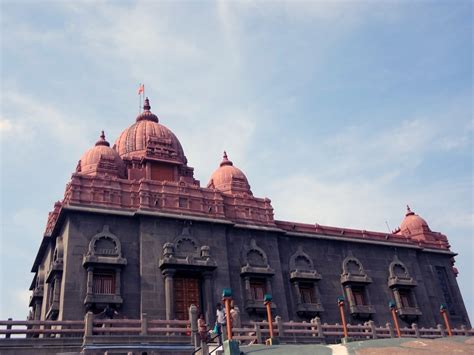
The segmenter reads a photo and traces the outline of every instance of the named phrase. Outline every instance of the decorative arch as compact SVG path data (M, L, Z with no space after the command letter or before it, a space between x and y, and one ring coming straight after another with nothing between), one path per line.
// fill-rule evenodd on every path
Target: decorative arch
M354 256L350 251L348 255L343 261L342 266L341 283L345 284L345 283L349 282L370 283L372 282L371 278L368 275L359 259Z
M313 262L310 256L303 251L302 246L298 246L298 248L296 252L290 257L289 268L290 266L290 272L295 271L311 271L315 270Z
M121 257L121 244L119 238L110 232L108 225L104 225L103 230L99 233L93 236L89 244L88 255L93 256Z
M416 282L410 274L407 268L403 262L399 260L398 256L395 255L393 260L389 266L389 274L388 283L389 287L404 286L416 286Z
M199 255L200 248L200 244L197 239L192 236L190 228L187 224L183 228L181 233L173 240L175 256L180 257L195 256Z
M257 245L255 239L251 239L250 244L243 249L242 256L242 260L244 265L250 267L265 267L263 268L269 267L268 260L267 256L264 250Z

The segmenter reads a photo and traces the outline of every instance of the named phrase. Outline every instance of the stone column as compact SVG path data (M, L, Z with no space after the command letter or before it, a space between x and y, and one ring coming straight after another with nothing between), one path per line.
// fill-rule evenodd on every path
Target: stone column
M119 268L116 269L115 278L115 294L117 295L121 295L121 269Z
M245 299L248 300L252 300L251 290L250 285L250 277L246 276L245 278L244 276L245 293Z
M87 295L92 295L93 293L93 267L88 267L87 270Z
M293 284L295 295L297 303L297 304L301 304L302 303L301 294L299 288L299 283L298 281L294 281Z
M166 320L170 320L174 319L175 315L174 306L174 278L175 270L169 269L165 269L163 273L165 280L165 294L166 316Z
M204 272L203 275L203 282L204 280L203 289L204 311L206 320L210 325L212 315L213 307L214 301L213 303L212 281L212 276L213 276L212 272Z

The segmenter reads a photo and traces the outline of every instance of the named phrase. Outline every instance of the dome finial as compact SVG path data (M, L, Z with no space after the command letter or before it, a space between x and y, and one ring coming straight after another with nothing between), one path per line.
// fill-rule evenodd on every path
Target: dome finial
M144 104L143 109L146 111L150 111L151 108L148 97L146 97L144 101Z
M406 216L411 215L415 214L413 213L408 204L407 204L406 208L407 206L407 211Z
M102 145L106 146L110 146L109 142L107 140L106 142L104 130L102 130L101 133L100 138L96 143L95 145L97 146Z
M226 151L224 151L223 155L223 159L221 163L220 162L220 166L229 165L233 165L233 164L228 158Z

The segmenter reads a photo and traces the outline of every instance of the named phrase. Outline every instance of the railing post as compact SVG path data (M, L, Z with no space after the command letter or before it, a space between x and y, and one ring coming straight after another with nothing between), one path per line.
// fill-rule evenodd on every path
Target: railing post
M389 322L387 322L386 325L387 328L388 326L390 337L392 338L396 337L395 336L393 325Z
M376 328L375 324L373 320L369 320L368 323L368 327L369 325L372 335L372 339L377 339L378 337L376 332Z
M189 308L189 317L191 333L191 338L194 346L196 349L199 345L198 336L198 331L197 318L198 320L197 312L197 308L193 303Z
M148 334L148 322L147 313L141 313L141 331L140 335L145 336Z
M6 330L10 330L12 329L12 325L10 324L9 324L6 326ZM9 334L8 332L5 336L5 338L9 339L11 336L10 332ZM12 321L12 318L8 318L8 321Z
M416 323L412 323L412 328L415 332L415 336L416 338L420 338L420 332L417 324Z
M323 328L322 326L320 317L315 317L315 322L317 326L318 337L323 338L324 338Z
M257 340L258 345L259 344L262 344L262 337L260 328L259 324L255 323L255 332Z
M443 326L440 324L438 324L437 327L438 330L440 331L441 337L446 337L446 333Z
M284 330L282 322L281 316L277 316L276 315L275 320L277 327L278 332L278 336L281 337L284 335Z
M93 334L93 326L94 314L90 311L86 313L85 318L85 323L84 336L92 336Z

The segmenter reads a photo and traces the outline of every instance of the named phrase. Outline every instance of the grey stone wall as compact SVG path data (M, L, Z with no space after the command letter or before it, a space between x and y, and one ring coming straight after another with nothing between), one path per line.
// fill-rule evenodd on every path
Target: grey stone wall
M285 320L302 321L296 312L295 292L290 284L289 258L300 248L311 258L315 268L321 276L321 280L317 281L324 310L320 315L322 322L333 323L340 322L336 299L344 294L340 279L343 261L350 253L361 262L372 282L367 286L370 300L376 312L371 318L378 324L384 324L391 320L388 305L393 296L392 290L388 287L389 266L396 255L405 265L417 284L413 289L422 314L418 321L420 326L430 327L442 322L439 310L440 303L446 303L437 275L436 267L444 267L447 274L454 312L450 317L453 326L464 324L469 326L469 322L454 274L451 270L450 254L427 252L417 248L408 248L390 245L381 245L284 234L279 232L251 229L225 224L200 221L139 215L132 217L118 215L75 212L69 211L61 231L64 247L64 267L62 283L60 320L83 319L85 312L84 300L86 293L87 273L83 265L83 257L87 252L91 238L102 230L104 225L108 225L111 232L119 238L122 244L122 256L127 259L127 264L123 269L121 279L121 294L123 298L123 305L120 311L127 318L139 318L141 311L152 317L166 319L165 290L164 277L159 265L164 243L176 241L186 227L199 246L210 246L211 257L217 262L217 268L211 272L211 300L203 300L204 308L214 307L206 312L209 323L214 321L215 303L220 301L222 289L231 287L236 305L241 309L241 318L243 322L259 317L247 313L244 308L245 298L244 282L241 276L242 252L254 240L256 244L266 255L269 265L274 271L271 281L273 300L276 306L275 315L279 315ZM364 321L349 317L350 322L359 323ZM51 257L47 256L44 260L46 267ZM45 303L47 293L45 287Z

